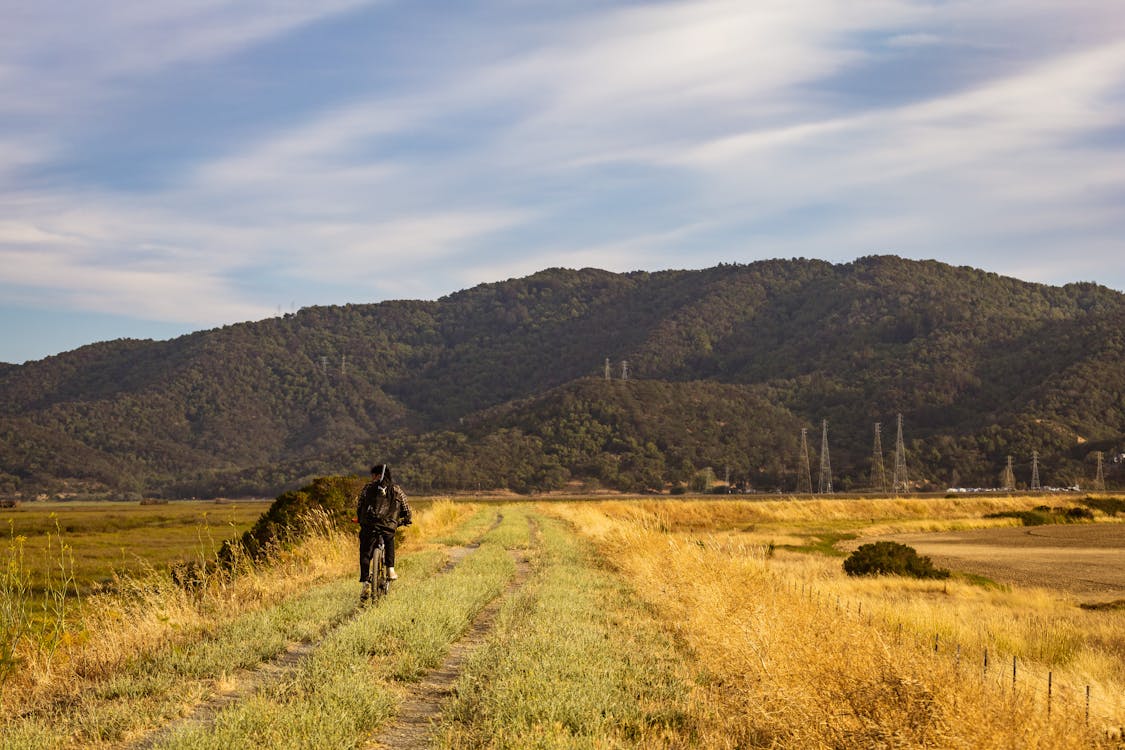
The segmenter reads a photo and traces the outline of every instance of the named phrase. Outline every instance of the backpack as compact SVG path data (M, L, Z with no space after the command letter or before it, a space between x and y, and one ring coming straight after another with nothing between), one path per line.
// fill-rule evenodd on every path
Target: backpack
M397 527L398 504L392 487L386 487L373 483L365 487L363 494L363 508L361 522L365 525L387 527L392 529Z

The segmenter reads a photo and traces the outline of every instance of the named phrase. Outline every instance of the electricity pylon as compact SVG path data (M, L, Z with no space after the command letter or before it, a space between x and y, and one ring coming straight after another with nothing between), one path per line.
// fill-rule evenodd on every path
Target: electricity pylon
M1006 466L1002 474L1001 483L1001 489L1007 490L1011 490L1015 488L1015 483L1013 467L1013 457L1008 454Z
M883 458L883 452L881 444L881 423L877 422L874 425L874 437L873 460L871 478L872 488L886 495L887 490L886 476Z
M1096 456L1097 461L1096 468L1096 474L1093 488L1096 490L1105 491L1105 486L1104 471L1103 464L1104 456L1102 451L1097 451Z
M1038 458L1038 454L1037 450L1032 450L1032 472L1030 490L1042 490L1039 475Z
M818 484L818 493L823 494L833 494L829 453L827 420L822 420L822 436L820 460L820 470Z
M811 479L811 472L808 452L807 437L807 428L801 428L801 435L800 452L798 458L799 463L796 492L812 494Z
M908 484L905 452L902 429L902 413L897 413L897 431L893 480L893 492L908 491Z

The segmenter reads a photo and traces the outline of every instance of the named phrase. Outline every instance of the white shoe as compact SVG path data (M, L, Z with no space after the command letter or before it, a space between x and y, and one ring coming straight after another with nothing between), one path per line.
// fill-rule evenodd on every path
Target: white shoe
M388 567L388 580L397 580L398 577L393 567Z

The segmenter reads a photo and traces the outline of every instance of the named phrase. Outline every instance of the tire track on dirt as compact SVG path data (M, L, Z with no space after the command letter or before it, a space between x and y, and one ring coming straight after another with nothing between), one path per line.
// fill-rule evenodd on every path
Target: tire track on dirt
M348 615L330 624L315 641L291 641L280 654L252 669L239 670L234 680L236 686L220 691L209 699L196 705L188 715L171 721L123 745L128 750L150 750L176 730L191 725L206 725L212 723L223 710L232 704L254 694L267 685L294 671L307 657L313 653L334 633L355 619L365 610L367 605L358 604ZM433 575L443 575L453 570L468 555L481 546L481 539L491 531L499 526L503 519L502 514L497 513L495 520L475 541L449 549L449 560Z
M494 628L496 616L504 602L527 582L531 572L530 550L510 550L516 562L516 574L505 589L479 612L464 635L452 644L444 662L413 686L408 696L401 704L395 719L363 746L364 750L423 750L429 747L436 721L441 716L444 706L453 695L455 682L460 677L464 661L483 644ZM529 517L529 529L534 547L538 532L538 525Z

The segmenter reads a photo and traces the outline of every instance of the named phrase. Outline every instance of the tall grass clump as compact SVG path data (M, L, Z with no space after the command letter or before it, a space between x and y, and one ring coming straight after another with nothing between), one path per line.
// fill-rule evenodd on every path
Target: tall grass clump
M20 654L23 650L23 644L30 632L30 602L31 592L30 575L24 564L24 546L26 539L12 534L8 543L0 577L0 705L3 700L4 688L8 680L24 662Z

